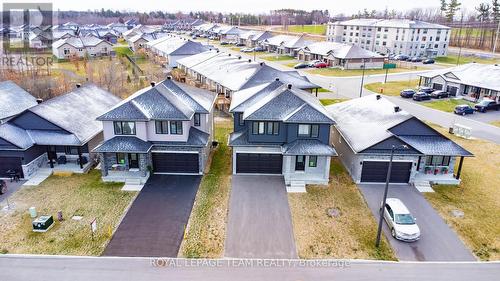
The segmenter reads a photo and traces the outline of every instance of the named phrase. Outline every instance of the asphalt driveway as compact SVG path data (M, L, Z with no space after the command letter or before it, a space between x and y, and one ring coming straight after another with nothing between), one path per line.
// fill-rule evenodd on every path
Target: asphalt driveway
M294 239L291 216L283 176L267 176L233 175L229 209L229 213L225 251L225 257L238 258L298 258Z
M418 241L411 243L402 242L393 238L384 220L383 224L383 230L399 260L408 261L475 261L475 258L462 242L457 235L446 223L421 194L414 187L407 185L390 185L388 197L400 198L417 220L417 223L421 231L421 237ZM380 203L382 200L384 188L384 184L360 184L359 187L372 212L376 217L378 222Z
M109 256L163 257L176 257L183 237L185 225L187 224L201 178L201 176L173 175L153 175L149 179L134 202L116 231L102 255Z

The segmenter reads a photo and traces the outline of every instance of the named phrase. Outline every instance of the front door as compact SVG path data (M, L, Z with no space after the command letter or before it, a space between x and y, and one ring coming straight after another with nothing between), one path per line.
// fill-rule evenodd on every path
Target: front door
M138 158L138 154L134 153L129 153L128 156L129 168L139 168Z
M304 171L305 169L305 156L303 155L298 155L296 156L295 169L297 171Z

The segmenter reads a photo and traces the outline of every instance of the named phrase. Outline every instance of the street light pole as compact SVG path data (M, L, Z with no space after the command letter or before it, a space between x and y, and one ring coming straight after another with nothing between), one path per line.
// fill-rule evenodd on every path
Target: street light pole
M385 186L383 198L380 210L379 222L378 227L376 241L376 247L378 248L380 244L381 234L382 228L382 224L384 212L388 191L389 184L392 170L393 157L396 146L393 145L391 149L390 159L387 173ZM405 144L400 147L407 148Z
M362 76L360 88L360 97L362 97L362 93L363 89L364 79L365 69L366 63L365 59L361 59L363 60L363 67Z

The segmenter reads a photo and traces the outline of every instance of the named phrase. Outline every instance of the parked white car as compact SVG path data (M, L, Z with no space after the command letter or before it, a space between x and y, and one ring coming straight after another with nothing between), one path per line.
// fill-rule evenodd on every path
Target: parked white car
M400 199L396 198L386 198L386 204L384 208L384 218L388 226L391 230L391 233L393 237L399 240L407 242L411 242L416 241L420 239L420 230L417 224L416 225L416 220L411 214L407 208Z
M311 60L313 61L309 61L308 64L309 67L314 67L315 64L321 62L320 60Z

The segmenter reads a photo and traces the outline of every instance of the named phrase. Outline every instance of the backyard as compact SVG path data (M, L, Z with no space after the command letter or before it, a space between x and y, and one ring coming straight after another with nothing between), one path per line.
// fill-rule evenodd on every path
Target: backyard
M306 33L320 35L325 35L326 33L327 26L326 24L322 25L318 24L319 25L289 25L287 29L286 28L287 31L291 32L300 33ZM281 28L280 30L285 30L285 29Z
M461 238L477 257L483 260L500 260L500 219L498 215L500 211L500 178L497 173L500 166L500 145L481 140L467 140L448 134L444 128L433 125L433 127L474 154L474 157L464 159L460 186L434 186L435 193L425 193L425 196L451 227L455 229ZM452 214L457 212L463 212L463 217Z
M345 77L352 76L360 76L363 74L363 70L359 69L351 69L329 68L313 68L306 71L310 73L327 76ZM427 69L424 67L418 67L416 66L410 69L406 68L402 68L390 69L388 73L399 73L404 72L417 71ZM366 75L385 74L387 70L383 69L368 69L364 71L365 76Z
M204 175L199 188L181 247L179 256L191 258L220 258L223 254L225 237L227 213L231 181L231 151L227 145L227 141L229 134L232 130L232 124L229 119L226 121L220 121L216 122L215 137L219 143L211 158L210 170Z
M402 81L393 81L385 83L379 82L367 84L363 87L375 93L381 93L381 88L384 95L393 96L398 96L400 95L400 91L404 89L414 89L418 87L418 80L406 80Z
M333 158L330 170L330 183L327 187L321 186L307 186L307 193L292 193L288 194L289 203L291 211L295 238L299 257L308 259L327 258L347 258L395 260L395 256L386 239L384 238L379 249L374 246L376 235L376 222L358 189L339 160ZM328 211L331 209L336 210L338 216L329 216Z
M342 102L347 100L349 99L320 99L320 102L325 106L331 105L337 103Z
M458 64L463 64L475 62L477 63L488 64L495 64L500 63L500 59L488 58L484 57L472 56L468 56L462 55L459 61L457 55L449 55L447 56L434 58L436 63L448 64L452 64L456 65L458 60Z
M12 195L9 199L10 204L14 206L14 210L0 211L0 234L2 241L0 248L2 253L20 254L87 255L97 256L101 254L111 237L112 231L119 223L131 202L136 197L136 192L121 192L122 183L102 183L100 171L92 170L89 174L65 176L57 176L53 175L36 187L24 187ZM54 219L54 225L47 233L38 233L32 232L31 218L27 210L32 206L36 207L38 215L52 215ZM95 217L97 224L97 230L92 239L90 223ZM57 211L62 211L64 218L62 222L57 221ZM71 216L82 216L81 220L73 220ZM3 202L2 207L7 204Z

